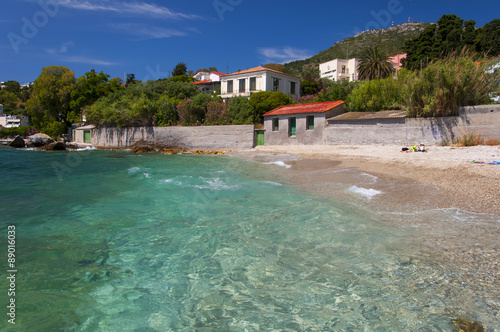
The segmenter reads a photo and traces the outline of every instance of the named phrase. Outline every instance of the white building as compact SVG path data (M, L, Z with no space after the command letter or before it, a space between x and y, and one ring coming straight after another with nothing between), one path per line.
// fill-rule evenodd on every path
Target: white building
M210 94L216 92L220 89L221 85L221 77L228 75L223 73L213 71L209 73L204 72L200 72L193 76L195 79L201 80L193 83L195 85L204 93Z
M358 73L357 69L359 62L359 58L353 58L351 59L336 59L323 63L319 64L320 74L320 78L326 78L330 79L334 81L344 80L351 81L358 81Z
M298 77L292 76L279 71L260 66L257 67L229 74L221 78L221 97L225 100L238 96L250 97L254 93L264 91L280 91L289 96L294 100L298 100L300 97L300 85L301 79Z

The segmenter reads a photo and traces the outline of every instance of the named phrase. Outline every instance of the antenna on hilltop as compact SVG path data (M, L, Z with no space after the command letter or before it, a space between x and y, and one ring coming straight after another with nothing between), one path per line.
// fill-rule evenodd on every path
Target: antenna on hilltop
M408 23L411 23L411 17L409 15L408 19Z

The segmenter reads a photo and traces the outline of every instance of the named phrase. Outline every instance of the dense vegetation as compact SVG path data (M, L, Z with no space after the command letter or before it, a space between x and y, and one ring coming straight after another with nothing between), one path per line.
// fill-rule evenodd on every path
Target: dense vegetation
M431 24L417 37L407 41L404 50L407 54L407 58L404 61L404 66L409 69L420 69L425 67L435 59L443 58L454 52L459 52L465 48L483 55L496 56L500 54L500 19L496 19L486 24L481 28L476 28L474 20L465 21L454 15L444 15L438 20L437 24Z
M403 109L412 117L445 116L457 114L459 106L489 103L491 94L500 94L500 72L485 67L492 54L498 55L500 51L500 20L496 19L481 28L476 28L474 20L465 22L454 15L445 15L435 24L409 24L380 30L364 32L336 44L331 48L307 60L284 65L271 63L264 66L275 70L299 73L302 77L300 103L322 102L336 100L345 100L349 111L377 111L389 109ZM10 81L5 83L0 91L0 100L6 114L29 115L32 127L3 131L3 135L24 134L37 130L56 137L66 133L69 125L74 122L81 122L84 115L88 123L103 127L197 125L249 124L262 122L262 114L275 108L292 103L292 99L280 92L261 92L253 94L250 98L237 97L225 103L215 94L211 95L203 94L193 83L193 71L187 71L187 66L181 62L173 69L171 78L143 82L136 80L134 74L128 74L125 83L118 78L112 79L105 73L92 70L77 79L71 70L62 66L45 67L32 86L21 88L18 82ZM317 78L317 73L306 68L311 65L343 56L348 45L350 57L359 56L361 77L366 81L355 82L322 80ZM393 69L387 65L387 56L400 52L404 47L408 52L407 68L400 70L397 79L392 77ZM215 67L196 71L216 71ZM392 35L396 39L387 44Z

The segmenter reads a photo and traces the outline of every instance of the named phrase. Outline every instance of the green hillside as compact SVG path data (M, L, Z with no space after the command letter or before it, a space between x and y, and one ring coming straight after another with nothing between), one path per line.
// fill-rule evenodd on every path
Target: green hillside
M350 58L359 57L362 51L367 48L377 46L381 49L386 51L389 55L394 55L403 52L405 41L417 37L430 23L404 23L404 24L392 26L388 29L370 30L362 32L356 35L337 42L330 48L319 53L308 59L295 61L285 64L286 72L290 74L302 77L309 73L316 77L319 73L318 64L337 58Z

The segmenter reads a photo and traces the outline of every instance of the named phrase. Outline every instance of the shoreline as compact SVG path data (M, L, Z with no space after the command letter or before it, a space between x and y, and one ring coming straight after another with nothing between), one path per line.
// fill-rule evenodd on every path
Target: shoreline
M426 153L417 152L403 153L400 146L296 146L258 147L250 151L238 151L239 156L262 162L279 161L289 167L280 169L278 173L286 178L291 186L328 197L366 206L376 214L377 219L390 226L401 228L411 228L415 230L414 237L407 239L407 246L413 254L408 261L424 261L431 262L440 283L453 284L457 287L468 289L471 297L478 297L496 312L494 320L500 322L500 242L500 165L475 164L471 161L500 161L500 146L452 147L429 146Z
M425 209L436 209L457 208L467 212L500 214L500 165L476 164L471 161L479 161L483 162L500 161L500 146L449 147L433 146L427 147L427 152L401 152L401 147L394 145L357 145L347 146L259 146L249 151L238 151L238 154L249 155L264 154L270 156L275 155L296 156L300 159L291 163L290 174L292 183L304 189L315 191L318 184L325 184L367 182L356 178L359 172L380 178L369 187L383 193L373 196L368 203L384 209L403 211L413 211ZM300 179L301 172L308 175L306 181ZM326 189L318 193L329 194ZM348 169L353 171L349 174Z

